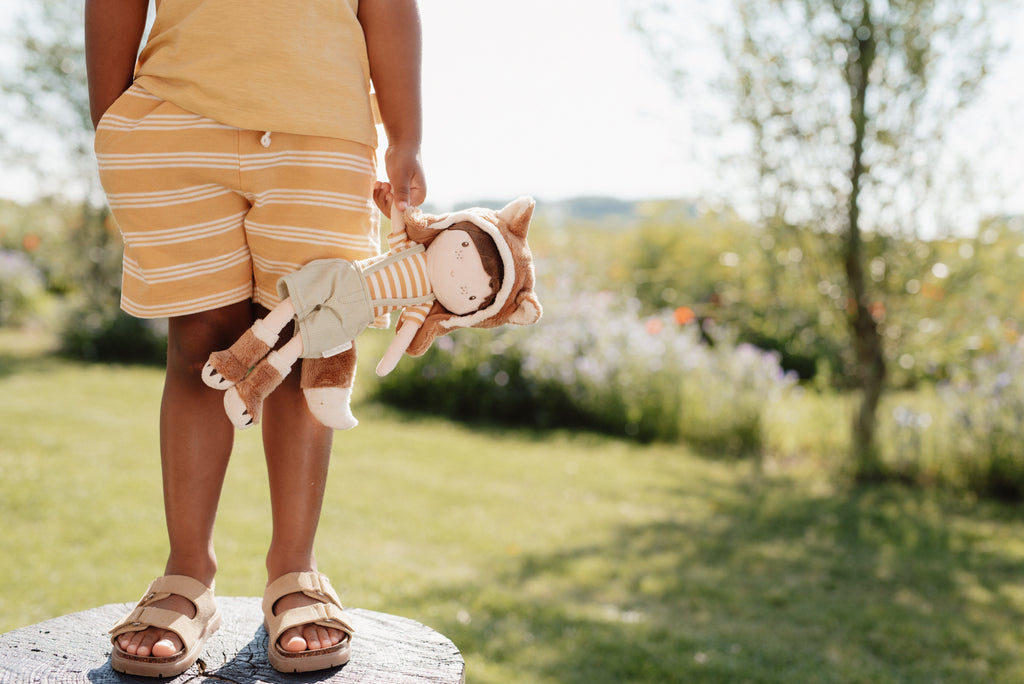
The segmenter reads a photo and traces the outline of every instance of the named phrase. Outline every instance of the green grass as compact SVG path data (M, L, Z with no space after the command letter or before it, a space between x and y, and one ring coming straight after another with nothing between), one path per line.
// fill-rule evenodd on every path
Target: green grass
M338 436L318 547L320 562L349 605L412 617L449 636L465 655L470 684L592 684L628 682L1024 682L1024 512L1014 507L961 501L932 490L835 488L815 469L702 457L678 445L643 446L585 434L469 428L393 412L362 400L355 409L363 424ZM155 427L162 379L159 369L78 364L38 353L39 340L0 333L0 632L101 604L133 600L162 568L165 552ZM267 487L258 435L240 434L217 525L220 595L260 595L264 581L263 560L270 527ZM373 383L372 373L361 370L360 382Z

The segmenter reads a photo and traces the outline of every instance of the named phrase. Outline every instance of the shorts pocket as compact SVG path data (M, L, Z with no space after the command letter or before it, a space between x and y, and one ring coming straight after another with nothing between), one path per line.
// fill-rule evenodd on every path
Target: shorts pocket
M133 84L116 99L102 115L97 125L94 141L94 151L98 153L119 137L132 131L138 123L159 106L163 101L147 92L140 86Z

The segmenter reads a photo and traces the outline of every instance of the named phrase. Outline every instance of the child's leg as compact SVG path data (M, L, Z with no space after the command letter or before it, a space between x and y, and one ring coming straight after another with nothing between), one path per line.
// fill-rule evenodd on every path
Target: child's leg
M272 539L267 558L268 583L290 572L315 570L314 542L325 492L333 434L333 430L321 424L309 411L300 383L300 373L290 373L264 403L263 438L269 477L273 523ZM282 635L280 642L287 650L298 651L324 648L339 642L344 635L341 631L309 625L302 629L291 630ZM316 602L301 594L284 596L278 603L276 612Z
M243 173L243 180L250 192L267 200L256 202L246 218L248 242L252 254L256 286L253 300L274 307L280 297L276 287L284 269L294 270L318 259L337 258L351 260L367 258L379 252L378 214L369 200L376 177L375 152L371 147L343 140L275 133L269 150L259 145L260 132L245 132L244 150L250 150L262 161ZM300 388L300 373L292 372L265 401L262 425L274 517L272 542L266 558L269 582L288 572L315 570L313 547L327 475L332 430L320 424L310 413ZM278 643L288 650L315 649L338 642L343 633L306 626L293 634L285 633ZM306 596L291 594L279 600L278 611L294 607L291 603L311 602ZM267 153L283 153L275 164L264 163ZM291 334L285 330L280 337L288 340Z
M165 511L170 550L165 573L190 576L211 587L217 567L212 540L214 521L223 481L233 442L234 429L223 413L221 392L209 389L201 381L199 371L211 349L225 347L252 323L252 307L248 301L212 311L170 318L167 367L160 417L160 439ZM183 647L176 635L155 628L123 636L120 644L125 651L142 656L171 656ZM182 597L172 596L156 605L192 616L193 605Z

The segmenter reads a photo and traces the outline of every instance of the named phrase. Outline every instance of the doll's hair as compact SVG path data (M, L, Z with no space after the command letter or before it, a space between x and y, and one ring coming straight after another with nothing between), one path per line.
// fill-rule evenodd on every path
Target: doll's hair
M468 234L472 240L480 257L483 268L490 278L491 295L482 302L477 310L483 309L493 303L502 283L503 277L503 265L497 248L492 237L476 225L470 222L461 222L454 225L449 229L462 230Z

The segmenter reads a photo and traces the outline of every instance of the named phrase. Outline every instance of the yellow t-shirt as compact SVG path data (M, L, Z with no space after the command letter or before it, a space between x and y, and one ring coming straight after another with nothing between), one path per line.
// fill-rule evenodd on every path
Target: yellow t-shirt
M239 128L342 138L376 147L376 134L370 94L370 75L364 35L357 17L358 0L305 0L298 2L263 0L156 0L156 19L139 60L135 79L146 90L187 110Z

